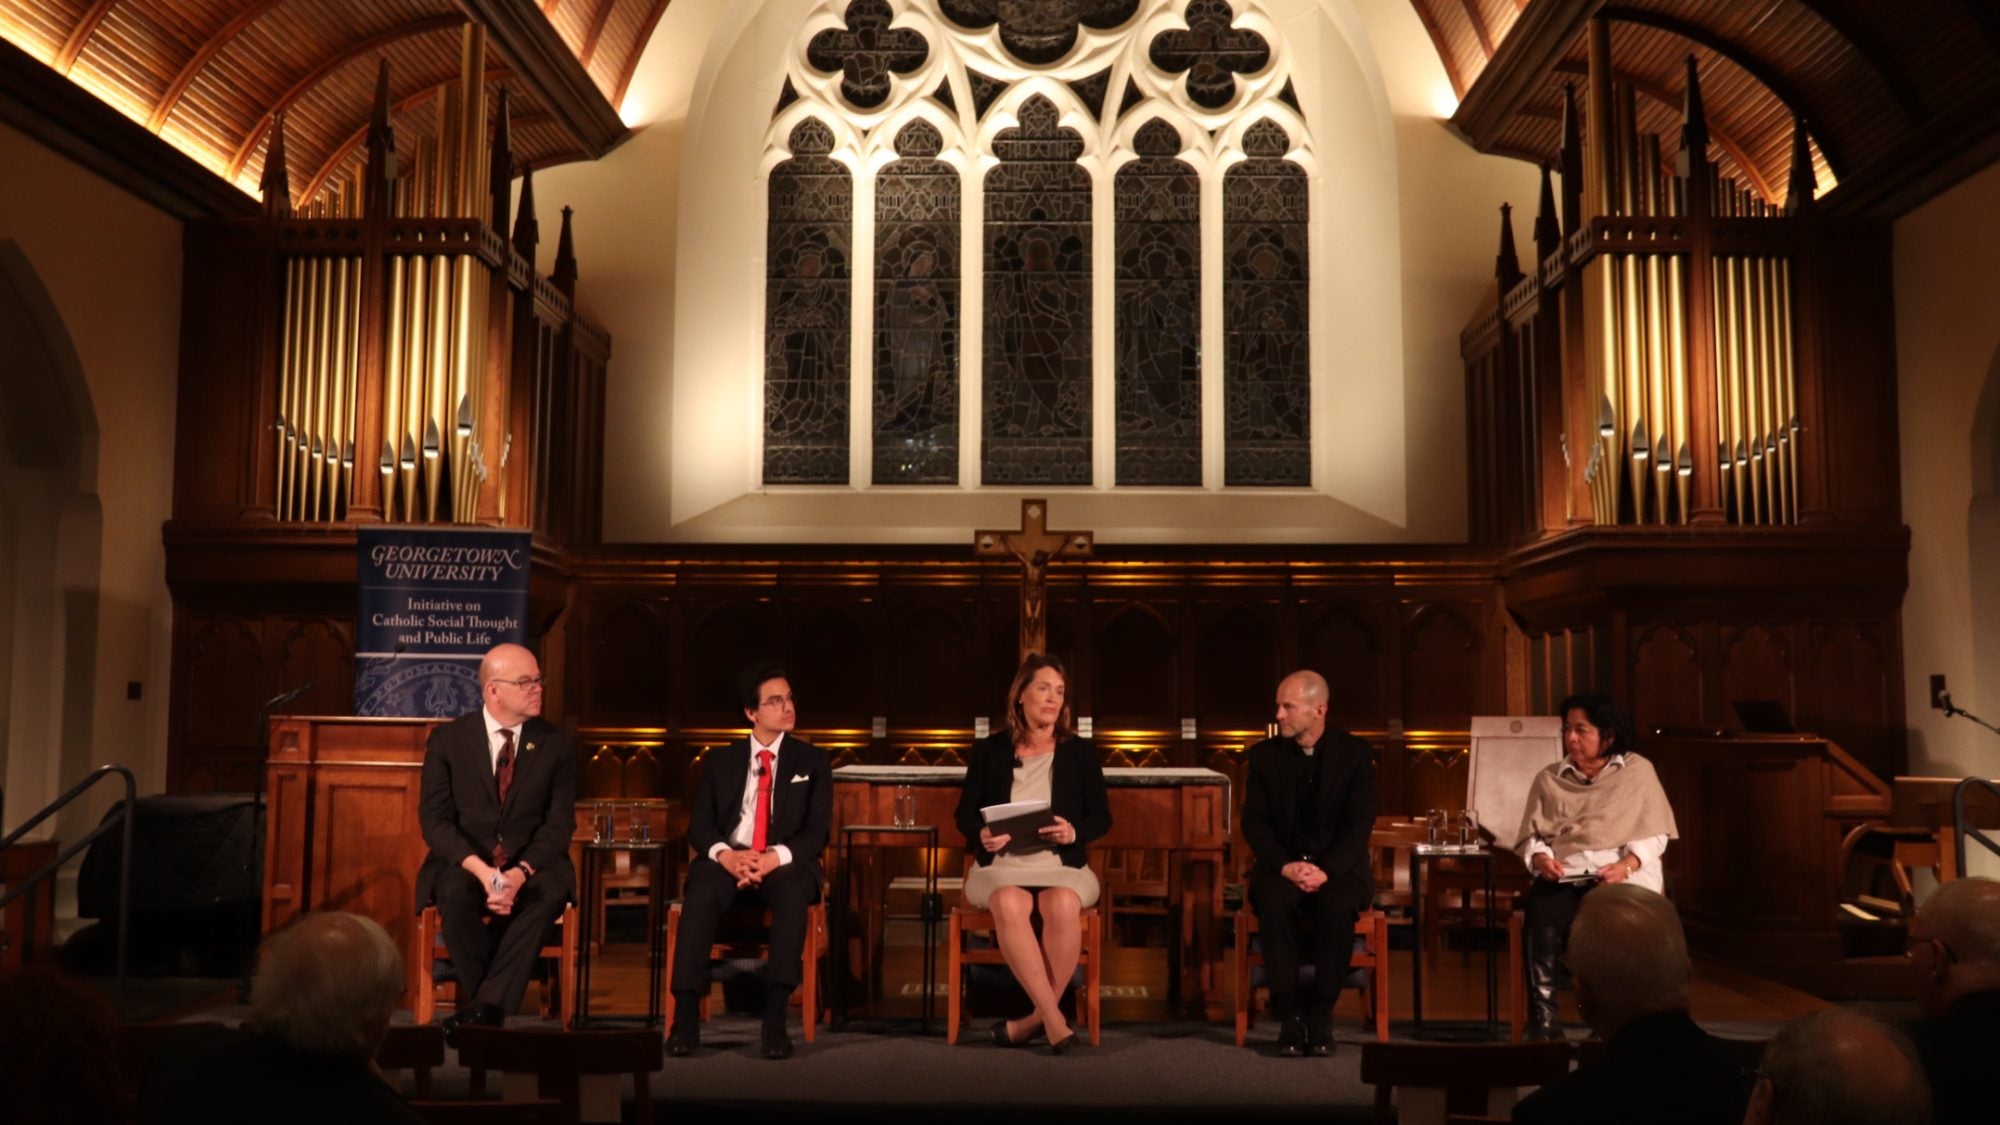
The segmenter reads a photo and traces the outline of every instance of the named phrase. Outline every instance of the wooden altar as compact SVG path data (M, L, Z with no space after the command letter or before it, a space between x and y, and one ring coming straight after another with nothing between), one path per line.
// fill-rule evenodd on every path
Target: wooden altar
M1169 854L1168 889L1171 913L1179 919L1179 941L1169 949L1170 1001L1192 1018L1221 1018L1217 976L1225 846L1231 831L1232 794L1228 777L1216 771L1197 768L1108 768L1104 770L1114 826L1106 836L1091 843L1092 850L1122 848L1166 850ZM962 767L898 766L850 766L835 770L833 833L850 824L891 824L896 789L909 785L916 799L915 823L938 825L945 846L961 845L953 820L965 773Z

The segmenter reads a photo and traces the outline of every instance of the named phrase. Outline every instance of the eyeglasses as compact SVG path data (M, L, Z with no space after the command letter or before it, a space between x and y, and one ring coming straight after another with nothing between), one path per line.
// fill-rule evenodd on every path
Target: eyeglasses
M762 700L759 706L781 709L795 704L795 697L789 694L784 695L773 695Z
M1947 965L1956 963L1956 954L1947 943L1937 938L1921 938L1912 936L1906 938L1905 947L1905 957L1914 958L1914 950L1921 946L1934 946Z
M546 679L540 675L509 680L495 680L496 683L509 685L521 690L531 690L543 688Z

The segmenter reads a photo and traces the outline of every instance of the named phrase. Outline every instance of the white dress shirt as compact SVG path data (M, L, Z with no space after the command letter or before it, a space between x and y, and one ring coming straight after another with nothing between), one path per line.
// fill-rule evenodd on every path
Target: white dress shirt
M709 848L708 857L715 861L723 852L733 849L749 849L754 841L757 798L760 779L758 775L759 754L767 750L773 755L770 768L774 772L771 779L772 805L774 809L778 786L784 780L776 776L777 756L783 737L782 731L769 745L760 744L754 735L749 736L750 756L750 768L746 771L745 786L741 799L739 816L736 827L725 839ZM777 856L780 866L791 863L792 855L788 847L778 844L767 849Z
M482 708L482 713L488 737L489 761L490 769L497 775L499 756L503 745L502 730L513 730L514 736L517 765L519 752L519 728L504 727L490 712Z
M1641 866L1624 881L1658 893L1665 893L1661 860L1668 843L1668 836L1661 834L1630 841L1617 848L1593 849L1558 858L1564 877L1593 874L1600 869L1629 856L1638 857ZM1523 846L1521 854L1530 872L1534 874L1536 856L1555 854L1547 839L1537 835L1529 838ZM1565 755L1559 773L1568 772L1572 778L1585 784L1591 783ZM1626 757L1619 753L1609 759L1603 772L1623 769Z

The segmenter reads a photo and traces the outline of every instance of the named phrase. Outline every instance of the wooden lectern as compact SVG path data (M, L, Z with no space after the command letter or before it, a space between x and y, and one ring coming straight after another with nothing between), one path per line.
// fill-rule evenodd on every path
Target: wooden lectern
M345 910L380 922L406 956L406 990L398 1005L408 1007L425 966L408 956L415 938L414 877L427 852L419 827L418 814L421 769L427 736L438 720L337 717L285 717L272 724L266 768L267 800L262 919L266 934L308 911Z

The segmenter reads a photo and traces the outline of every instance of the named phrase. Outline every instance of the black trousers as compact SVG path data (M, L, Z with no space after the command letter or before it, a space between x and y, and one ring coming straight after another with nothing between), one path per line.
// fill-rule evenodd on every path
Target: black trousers
M531 876L517 893L512 914L491 917L486 910L487 889L470 873L460 869L439 874L432 896L462 994L468 1001L494 1005L511 1014L518 1008L546 933L562 912L570 897L558 879L544 871Z
M1352 873L1330 876L1320 889L1308 895L1275 870L1259 865L1251 873L1249 891L1261 932L1263 956L1274 1010L1283 1018L1296 1013L1302 937L1309 925L1313 936L1312 963L1316 966L1310 1003L1313 1008L1330 1008L1337 998L1351 958L1357 917L1369 904L1372 894L1368 880Z
M670 986L676 992L700 992L709 985L709 954L721 917L734 908L769 908L772 919L766 975L766 986L792 988L800 984L808 907L820 897L820 879L817 863L796 861L777 868L758 885L738 890L735 879L719 864L704 856L694 860L687 877Z

